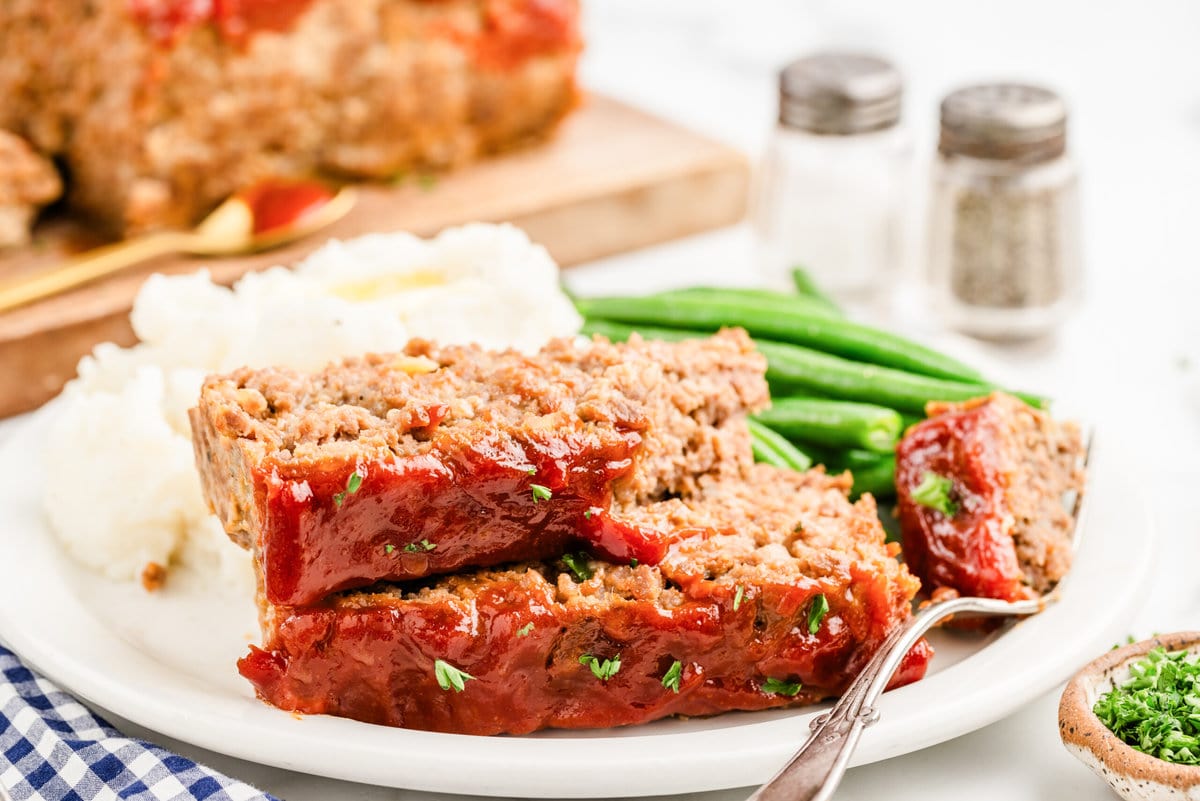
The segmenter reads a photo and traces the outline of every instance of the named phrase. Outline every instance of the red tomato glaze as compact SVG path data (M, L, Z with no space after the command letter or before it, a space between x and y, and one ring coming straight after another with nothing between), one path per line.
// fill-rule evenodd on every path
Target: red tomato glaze
M732 587L698 577L681 585L682 603L664 606L649 598L597 604L562 603L552 582L515 574L503 580L458 577L454 599L388 594L351 596L326 606L274 611L265 650L254 647L238 666L264 699L284 710L335 715L392 726L479 735L526 733L544 728L596 728L641 723L672 715L699 715L809 704L842 692L894 626L909 616L909 604L882 576L850 569L841 575L760 583L736 601ZM922 678L933 651L923 639L907 656L892 686ZM439 688L433 664L440 659L471 675L462 693ZM823 590L831 606L816 634L810 634L806 618L813 597ZM603 682L579 658L621 659L618 673ZM795 696L763 691L767 677L802 685ZM683 665L677 694L662 681L676 659Z
M485 5L483 30L473 43L474 60L482 66L500 69L515 67L536 56L580 46L578 5L572 0L489 0Z
M239 197L249 206L253 214L255 234L261 234L288 227L327 204L333 198L333 192L322 183L310 181L267 180L258 183L238 193Z
M356 464L333 461L264 463L254 478L260 527L258 547L266 596L273 603L287 605L311 604L331 593L384 580L401 581L478 566L549 558L590 541L596 554L621 562L634 558L649 565L659 562L676 533L648 532L614 522L609 518L613 482L630 472L640 437L636 432L590 431L549 431L539 440L522 440L499 433L467 443L442 435L425 454ZM346 491L355 472L362 482L354 493ZM550 491L549 499L538 498L535 486ZM433 408L428 416L435 422L441 415Z
M1015 600L1027 595L1005 512L1004 482L998 445L1002 438L1000 423L989 404L984 403L963 409L944 412L911 428L897 448L896 482L905 561L930 592L942 586L957 590L960 594ZM927 471L953 479L952 499L958 504L958 511L950 518L911 499Z
M214 17L225 37L234 40L244 39L258 32L265 31L283 32L291 29L299 18L305 13L313 0L213 0Z
M214 24L225 39L242 43L255 33L262 31L288 31L311 4L312 0L126 0L129 14L144 27L153 40L164 46L171 46L191 29L207 24Z
M580 14L577 0L481 0L478 19L449 16L430 25L430 33L448 39L464 50L476 66L489 70L502 71L518 67L535 57L578 52L582 45L579 23ZM433 5L442 0L424 0Z

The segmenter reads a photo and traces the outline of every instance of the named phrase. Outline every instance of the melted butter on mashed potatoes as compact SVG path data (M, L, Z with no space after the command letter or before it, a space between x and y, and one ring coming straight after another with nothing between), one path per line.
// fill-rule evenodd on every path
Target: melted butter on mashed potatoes
M142 343L127 349L104 343L79 363L78 376L66 388L44 453L49 477L43 503L52 526L67 550L78 560L116 580L137 580L149 565L181 565L220 577L221 584L243 592L254 586L249 555L230 542L205 503L194 464L187 410L195 403L204 375L245 366L281 365L311 370L344 356L401 349L410 337L534 350L552 337L574 335L582 322L558 285L558 269L547 253L514 227L477 224L446 231L428 241L405 234L384 234L328 244L292 270L277 268L243 277L231 290L212 283L206 272L176 277L153 276L142 287L130 319Z

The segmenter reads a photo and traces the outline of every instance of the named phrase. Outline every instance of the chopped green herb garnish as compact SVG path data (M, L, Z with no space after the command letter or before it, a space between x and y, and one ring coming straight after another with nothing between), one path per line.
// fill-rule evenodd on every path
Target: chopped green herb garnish
M579 663L590 667L592 673L599 679L606 682L619 672L621 665L620 656L619 654L611 659L606 659L602 661L596 657L586 654L580 656Z
M630 563L629 563L631 568L636 568L639 564L639 560L636 558L631 558Z
M345 490L334 495L334 501L336 506L341 507L348 495L355 494L361 486L362 482L362 478L356 470L348 478Z
M804 533L804 527L803 522L798 522L793 529L793 533L800 534Z
M826 596L822 593L814 597L809 608L808 621L808 627L810 634L816 634L820 627L821 622L830 609Z
M585 511L583 516L585 520L590 520L593 514L593 510L590 508Z
M524 637L528 635L534 628L534 623L530 622L518 629L516 633L518 637Z
M798 682L788 682L773 678L767 678L761 686L762 691L766 693L791 697L797 695L800 690L802 685Z
M419 543L409 543L404 548L405 552L413 553L423 551L433 551L438 546L434 543L431 543L428 539L424 539Z
M549 500L552 496L552 493L550 489L542 485L536 484L531 484L530 487L534 503L541 501Z
M675 660L671 666L664 675L661 681L664 688L669 689L677 694L679 693L683 667L680 661Z
M1160 646L1130 665L1130 678L1099 697L1093 708L1095 715L1120 739L1137 750L1168 762L1189 765L1200 765L1200 657L1192 657L1185 651L1169 652Z
M395 545L389 543L385 545L384 550L387 555L391 555L396 549Z
M562 556L561 559L575 577L577 581L585 581L592 578L593 572L589 564L587 555L582 553L578 554L573 554L567 553Z
M911 498L919 504L940 512L950 518L958 512L958 505L951 497L953 482L950 478L939 475L930 471L925 471L920 483L911 493Z
M537 471L538 470L534 467L528 467L525 472L529 475L531 476L536 475Z
M736 611L739 609L744 597L744 588L741 584L737 585L733 603L733 610Z
M469 674L456 668L443 660L437 659L434 664L435 676L440 687L444 690L449 690L453 688L455 692L462 692L465 688L465 682L476 678Z

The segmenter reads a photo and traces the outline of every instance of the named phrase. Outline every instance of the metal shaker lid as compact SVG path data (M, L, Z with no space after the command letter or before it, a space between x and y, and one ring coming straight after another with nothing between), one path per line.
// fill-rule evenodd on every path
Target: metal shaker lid
M899 121L901 113L902 80L898 71L888 62L872 56L840 52L825 52L811 55L791 63L780 72L780 107L779 120L782 125L820 134L841 135L863 133L891 127Z
M1029 163L1053 159L1065 151L1067 111L1064 101L1055 93L1045 88L1020 84L985 84L960 89L947 96L942 102L940 112L941 125L939 149L944 155L961 155L984 159L1007 160Z

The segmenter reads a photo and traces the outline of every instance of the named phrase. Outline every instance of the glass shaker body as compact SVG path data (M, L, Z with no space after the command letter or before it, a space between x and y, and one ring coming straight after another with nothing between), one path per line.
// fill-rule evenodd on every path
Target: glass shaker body
M1034 165L1014 164L1005 161L941 155L934 163L929 226L929 274L935 304L948 325L966 333L988 339L1028 339L1043 336L1056 327L1079 299L1082 281L1078 176L1074 162L1066 155Z
M903 198L909 181L912 150L908 132L900 125L852 135L819 134L781 125L775 131L764 160L754 211L754 222L758 238L760 270L765 281L774 288L791 289L791 268L802 265L824 289L844 297L863 297L885 287L903 254Z
M998 83L969 86L951 93L941 102L938 153L933 172L928 237L928 271L934 302L945 323L964 333L995 340L1022 340L1044 336L1058 325L1078 299L1082 282L1078 172L1067 148L1067 108L1054 91L1030 84Z

